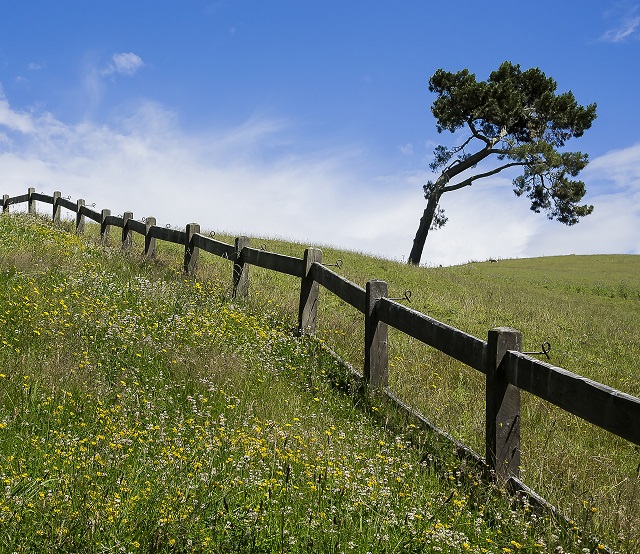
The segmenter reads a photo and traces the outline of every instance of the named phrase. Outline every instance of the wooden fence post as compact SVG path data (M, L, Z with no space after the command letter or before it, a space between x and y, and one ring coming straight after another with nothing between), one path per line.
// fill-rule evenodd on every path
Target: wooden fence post
M76 226L76 234L83 234L84 232L85 220L85 216L81 212L81 208L85 206L85 199L77 199Z
M233 270L233 297L246 297L248 294L248 275L249 265L244 262L241 255L242 249L249 246L250 242L249 238L245 236L235 238L235 252Z
M61 196L61 191L54 191L53 196L53 200L52 221L59 224L61 216L61 208L59 204L59 200Z
M156 225L156 217L147 217L145 220L146 229L145 234L145 245L144 252L145 256L150 257L150 258L155 257L156 251L156 237L152 237L150 234L150 228Z
M110 209L103 209L101 212L100 230L101 242L103 245L107 245L109 242L110 234L110 230L111 226L106 223L106 218L111 215Z
M388 287L386 282L378 280L370 280L366 285L365 308L365 352L364 375L365 381L373 388L382 388L388 386L388 325L379 320L376 309L379 299L387 296Z
M123 216L122 239L122 251L129 251L132 246L132 237L133 233L128 224L129 219L133 219L133 212L124 212Z
M36 214L36 202L34 198L33 199L33 195L35 192L35 188L31 187L29 188L28 189L28 213L34 215Z
M321 263L322 259L322 250L314 248L307 248L304 253L305 274L301 281L298 326L298 334L302 335L306 333L313 334L316 329L317 307L319 292L319 284L313 280L310 274L311 267L314 262Z
M190 275L195 274L197 269L199 254L199 248L193 246L193 235L200 232L200 225L196 223L191 223L186 225L186 237L184 259L184 272Z
M522 341L522 333L510 328L496 328L488 331L486 367L486 460L489 472L494 474L489 476L499 482L504 482L511 477L519 477L520 459L520 390L507 382L505 378L505 370L502 364L503 357L508 350L521 351Z
M8 200L10 198L8 194L4 194L3 197L3 213L7 213L9 211L9 207Z

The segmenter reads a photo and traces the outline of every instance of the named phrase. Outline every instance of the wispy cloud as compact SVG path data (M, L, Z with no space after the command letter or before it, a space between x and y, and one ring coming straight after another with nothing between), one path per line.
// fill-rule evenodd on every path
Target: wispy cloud
M32 186L48 194L56 190L117 213L132 210L137 217L155 216L160 223L181 226L196 220L206 230L225 230L232 233L293 238L308 244L330 244L400 260L407 255L424 205L422 185L430 175L425 170L374 176L367 172L363 149L357 145L339 145L330 150L295 151L296 128L287 121L255 116L240 126L195 134L182 130L174 113L157 103L143 102L134 112L112 124L68 124L46 113L16 112L0 94L0 193L15 195ZM495 257L520 257L576 253L617 252L640 253L640 188L640 144L593 160L584 174L596 212L571 229L529 211L526 201L513 197L509 178L497 178L442 199L450 221L445 228L429 237L423 260L429 264L452 264Z
M624 3L614 5L614 8L604 15L609 19L614 20L614 25L603 34L599 39L604 42L619 43L635 38L637 40L640 36L640 15L637 16L639 5L629 5Z
M7 130L11 132L29 133L33 131L33 122L32 117L28 114L21 113L16 111L11 108L8 100L5 96L0 84L0 130Z
M404 144L397 146L398 150L401 154L405 156L409 156L413 155L414 151L414 149L413 144L409 143L405 144Z
M105 76L116 74L133 75L141 68L145 65L142 59L137 55L131 52L126 53L117 53L113 54L111 62L101 71L101 74Z

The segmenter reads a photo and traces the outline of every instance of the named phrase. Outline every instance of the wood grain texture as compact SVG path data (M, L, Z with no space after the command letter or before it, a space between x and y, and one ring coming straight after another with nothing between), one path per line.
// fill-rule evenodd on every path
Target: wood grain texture
M532 358L521 353L509 351L505 357L506 364L505 368L507 380L515 386L533 394L561 408L566 411L640 446L640 399L550 364Z
M245 247L242 251L242 255L243 259L246 263L300 278L304 276L304 260L302 259L266 251Z
M328 290L359 311L364 314L366 310L366 297L365 289L344 278L326 267L318 263L313 263L311 269L312 278Z
M383 297L379 302L378 311L380 319L389 325L422 342L437 349L475 369L484 373L484 357L486 353L486 343L475 337L414 310Z

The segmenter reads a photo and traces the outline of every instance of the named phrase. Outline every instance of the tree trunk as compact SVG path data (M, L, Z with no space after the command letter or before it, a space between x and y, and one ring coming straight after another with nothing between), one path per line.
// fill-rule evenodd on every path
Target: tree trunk
M440 194L431 194L428 198L427 205L420 220L419 226L414 239L412 249L407 263L415 265L419 265L428 233L431 227L438 204L440 198Z

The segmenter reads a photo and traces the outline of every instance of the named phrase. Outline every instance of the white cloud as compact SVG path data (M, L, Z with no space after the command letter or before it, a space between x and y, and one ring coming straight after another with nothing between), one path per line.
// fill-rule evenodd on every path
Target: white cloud
M0 96L0 148L0 184L0 194L18 195L31 186L50 195L55 190L117 213L133 211L136 217L155 216L160 224L182 225L196 221L206 230L225 230L233 233L292 238L310 244L330 244L400 260L408 254L424 204L422 185L430 175L426 170L378 176L368 174L365 152L356 145L341 145L322 151L296 152L293 129L288 121L256 117L235 128L188 135L180 128L176 114L159 105L145 101L134 113L110 125L67 124L48 114L22 113L13 110L4 96ZM490 258L579 253L640 252L640 166L640 144L594 159L584 174L596 212L571 229L530 211L526 200L514 198L508 178L494 178L442 198L449 219L447 227L429 236L423 259L426 264L450 264Z
M414 149L413 144L409 143L401 145L398 146L398 150L401 154L405 156L409 156L413 155L414 151Z
M605 42L611 42L615 43L622 42L635 34L637 29L640 27L640 16L623 21L617 28L610 29L605 32L601 38Z
M134 75L144 64L143 60L137 55L131 52L126 53L115 53L112 57L112 62L107 65L102 71L101 74L106 76L114 74Z
M22 133L27 133L33 130L31 117L27 114L20 113L12 110L6 97L5 96L0 85L0 128L4 127L11 131L18 131Z
M615 4L612 9L605 13L605 17L615 20L615 25L604 33L599 39L604 42L618 43L623 42L631 38L638 38L638 31L640 27L640 16L636 15L638 11L638 5L631 5L624 3L619 4Z

